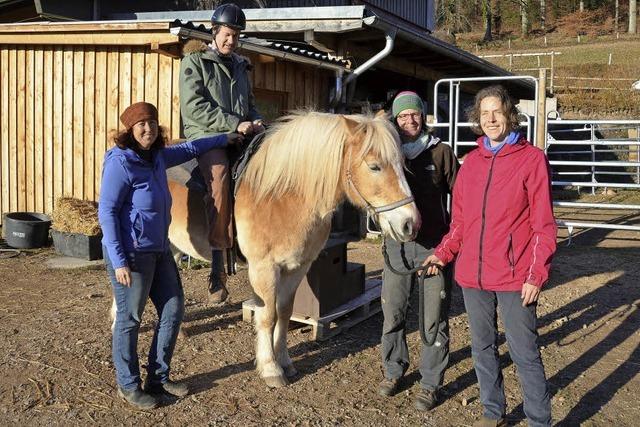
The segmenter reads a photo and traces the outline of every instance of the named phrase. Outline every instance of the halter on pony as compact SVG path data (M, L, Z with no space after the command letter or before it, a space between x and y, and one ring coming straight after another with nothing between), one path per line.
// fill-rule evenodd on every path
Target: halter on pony
M348 183L365 205L365 208L373 220L378 224L378 214L384 212L392 210L411 203L414 201L414 197L410 196L400 200L379 207L375 207L370 203L368 202L355 185L352 179L351 166L351 160L352 148L350 146L348 156L348 164L349 166L346 171L346 177Z

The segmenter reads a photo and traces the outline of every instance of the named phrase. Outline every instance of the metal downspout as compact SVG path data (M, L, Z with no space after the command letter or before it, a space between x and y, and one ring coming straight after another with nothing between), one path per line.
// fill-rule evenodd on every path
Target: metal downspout
M344 89L347 88L350 83L354 82L357 77L372 67L391 53L394 47L394 43L397 32L397 27L392 27L385 30L385 40L386 40L384 48L364 63L351 72L348 77L339 83L337 78L336 80L336 92L334 97L331 102L332 109L335 109L342 99Z
M330 103L330 113L336 113L336 108L339 102L342 97L343 88L343 84L344 70L335 70L335 93Z

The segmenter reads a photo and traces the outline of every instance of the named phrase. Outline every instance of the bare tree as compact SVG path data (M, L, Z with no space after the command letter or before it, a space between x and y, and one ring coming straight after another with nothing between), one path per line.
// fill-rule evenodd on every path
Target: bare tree
M520 0L521 25L521 30L522 36L527 36L529 32L530 25L529 20L529 0Z
M462 0L440 0L437 4L437 18L438 26L449 34L454 34L460 32L468 31L471 27L471 23L468 18L468 14Z
M485 33L482 41L492 41L492 19L491 0L482 0L482 5L483 19L485 26Z
M580 0L579 5L579 11L582 12L584 11L584 0Z
M619 0L615 0L615 8L614 23L616 33L618 31L619 17Z
M543 32L546 32L546 1L544 0L540 0L540 20L541 28Z
M493 22L493 30L498 37L501 33L502 14L501 13L501 0L491 0L491 7Z
M634 34L636 33L636 29L637 7L637 1L635 0L629 0L629 20L628 33L630 34Z

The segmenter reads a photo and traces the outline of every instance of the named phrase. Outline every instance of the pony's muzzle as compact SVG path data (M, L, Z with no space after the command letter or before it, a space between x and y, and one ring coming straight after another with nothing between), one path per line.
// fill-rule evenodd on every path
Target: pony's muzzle
M380 224L383 232L395 240L401 242L411 241L416 237L421 225L421 217L414 203L386 212L380 214Z
M416 236L419 229L419 227L416 227L415 221L411 218L407 218L402 225L401 229L404 236L410 236L409 240L413 240Z

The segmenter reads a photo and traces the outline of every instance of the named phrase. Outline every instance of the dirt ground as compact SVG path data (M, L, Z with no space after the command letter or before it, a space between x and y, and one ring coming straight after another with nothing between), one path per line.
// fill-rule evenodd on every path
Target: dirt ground
M115 396L114 370L111 363L109 321L110 291L104 269L49 270L44 262L55 255L51 248L10 257L0 256L0 425L251 425L296 426L339 425L406 425L469 426L481 412L475 374L472 367L468 327L459 289L454 291L451 315L451 360L442 391L442 403L430 413L420 413L412 406L420 375L412 364L396 396L386 399L377 395L377 386L382 376L378 341L383 317L379 314L326 342L312 342L308 325L290 330L289 349L300 373L288 387L271 390L254 374L253 326L242 321L241 302L251 295L245 271L230 280L231 303L216 309L205 304L206 269L182 271L187 304L183 328L187 336L179 339L173 363L173 377L186 380L194 391L190 396L152 411L136 411ZM640 318L638 310L640 303L640 236L630 233L593 231L574 237L571 247L561 238L551 280L542 295L539 307L541 349L553 396L553 416L558 425L635 426L640 415ZM503 338L500 347L508 400L508 415L511 425L526 425L516 373ZM366 264L368 277L379 276L381 265L378 243L363 241L349 245L349 260ZM155 314L151 306L147 306L139 347L142 362L150 342ZM417 328L417 302L414 298L408 338L413 362L417 360L420 344Z

